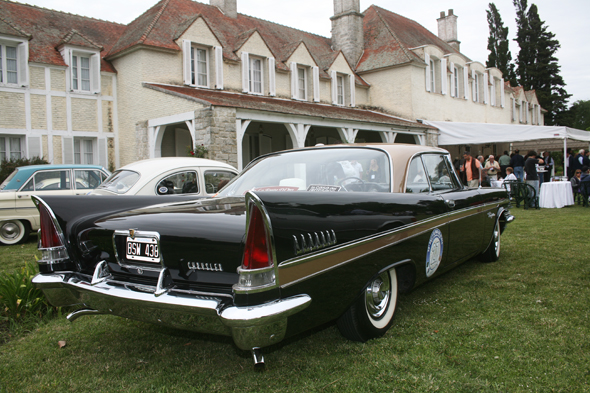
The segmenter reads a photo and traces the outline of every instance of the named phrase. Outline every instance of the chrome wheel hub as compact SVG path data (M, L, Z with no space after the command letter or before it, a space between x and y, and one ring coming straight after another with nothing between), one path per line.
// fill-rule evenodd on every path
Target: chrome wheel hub
M18 226L13 222L6 222L8 223L4 223L0 229L0 236L5 239L10 240L15 239L19 236L20 232L20 230Z
M388 272L384 272L378 277L367 287L365 295L365 301L367 310L370 316L375 319L381 318L386 311L390 300L391 292L390 278Z

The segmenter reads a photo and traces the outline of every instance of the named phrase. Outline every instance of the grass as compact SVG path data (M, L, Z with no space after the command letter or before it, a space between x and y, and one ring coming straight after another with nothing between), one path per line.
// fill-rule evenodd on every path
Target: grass
M590 210L575 206L562 209L527 210L513 208L516 219L503 234L501 259L496 263L482 264L473 260L401 297L394 326L383 338L363 343L349 342L342 338L333 324L286 341L265 351L267 370L262 373L254 373L249 353L237 350L229 338L208 336L168 329L110 316L84 317L71 324L63 318L54 318L0 346L0 392L152 392L437 392L590 392L590 261L588 257L588 236L590 232ZM3 247L0 268L4 268L5 261L28 260L34 253L34 243L23 246ZM58 341L65 341L66 347L60 348Z

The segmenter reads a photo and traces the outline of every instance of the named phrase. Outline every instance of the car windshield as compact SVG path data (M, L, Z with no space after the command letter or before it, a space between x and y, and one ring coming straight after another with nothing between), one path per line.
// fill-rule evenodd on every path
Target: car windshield
M123 194L127 192L134 184L136 184L140 177L139 173L133 171L125 170L117 170L103 182L98 188L104 190L119 194Z
M245 194L248 190L259 191L301 191L334 192L342 191L355 192L391 192L391 180L389 160L384 151L368 148L360 148L344 147L342 148L319 148L307 150L285 152L264 157L248 168L239 176L234 179L220 192L219 196L236 196Z
M17 189L20 184L15 185L7 190L6 187L11 180L15 177L18 172L18 169L15 169L0 185L0 190L4 190L6 189L6 191L11 190Z

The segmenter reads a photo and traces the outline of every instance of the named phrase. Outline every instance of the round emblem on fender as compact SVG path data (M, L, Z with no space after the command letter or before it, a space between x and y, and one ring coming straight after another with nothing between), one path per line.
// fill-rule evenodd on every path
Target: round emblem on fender
M439 266L442 259L443 251L443 239L442 232L436 227L431 234L430 239L428 245L426 259L426 276L429 277L435 273Z
M158 190L159 193L162 194L166 194L168 192L168 188L166 187L160 187Z

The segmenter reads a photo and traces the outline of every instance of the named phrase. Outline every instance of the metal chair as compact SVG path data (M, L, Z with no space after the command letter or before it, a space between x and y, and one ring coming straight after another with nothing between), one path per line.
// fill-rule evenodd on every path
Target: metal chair
M521 183L521 188L523 189L524 201L524 209L528 209L533 204L534 204L536 209L540 209L539 202L539 197L534 187L527 183Z

